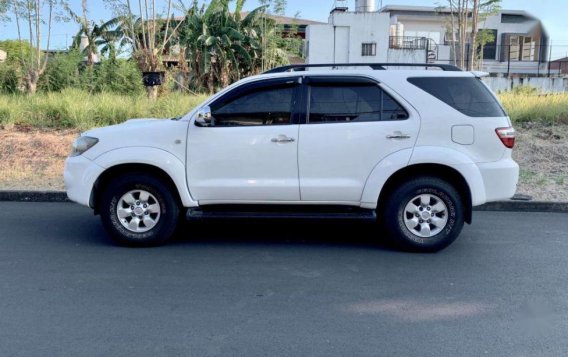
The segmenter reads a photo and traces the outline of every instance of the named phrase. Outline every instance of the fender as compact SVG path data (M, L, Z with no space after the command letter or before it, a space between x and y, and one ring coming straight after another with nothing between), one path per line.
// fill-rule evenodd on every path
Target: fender
M408 148L393 153L384 158L376 165L367 179L363 191L361 198L361 207L371 209L375 209L377 206L379 195L384 185L388 179L390 177L399 170L407 166L412 154L412 148Z
M486 199L486 194L482 176L476 164L464 154L450 148L427 146L421 146L396 152L388 156L378 163L369 176L364 189L361 201L364 208L376 208L377 203L381 190L388 179L399 170L409 166L420 164L437 164L447 166L459 172L465 180L470 188L472 205L475 206L485 203ZM401 167L400 162L406 162L405 166Z
M190 195L186 180L186 168L182 161L172 154L162 149L151 147L126 147L105 152L97 157L93 160L96 164L106 169L123 164L144 164L151 165L163 170L171 178L175 185L179 194L182 203L184 207L195 207L199 205Z

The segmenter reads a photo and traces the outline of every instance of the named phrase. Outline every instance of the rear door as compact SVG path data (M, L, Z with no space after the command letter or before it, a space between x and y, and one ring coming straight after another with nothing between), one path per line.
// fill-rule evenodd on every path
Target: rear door
M307 116L304 124L300 126L300 142L298 150L301 199L305 201L360 202L366 181L372 171L377 164L392 153L413 147L419 130L419 119L417 114L407 106L401 104L402 99L393 93L389 93L374 80L364 77L328 76L308 76L304 88L304 95L306 99Z

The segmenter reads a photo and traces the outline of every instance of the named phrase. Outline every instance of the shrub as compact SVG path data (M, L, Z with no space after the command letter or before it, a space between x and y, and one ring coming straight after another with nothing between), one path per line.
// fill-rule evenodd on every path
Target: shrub
M38 85L39 89L43 91L60 91L66 88L76 88L80 86L81 80L80 80L78 67L82 59L82 55L77 51L70 51L72 52L56 54L48 60L48 63L45 71L40 78Z
M18 92L20 85L21 71L16 64L8 63L0 64L0 93L7 94L13 94Z
M49 59L46 70L40 79L40 89L45 92L54 92L61 91L68 88L83 89L91 93L110 92L124 94L135 94L142 93L143 89L142 82L142 77L135 63L131 61L122 59L112 60L105 60L91 67L86 67L82 62L84 56L78 51L72 51L68 53L58 54Z
M143 92L142 75L137 66L136 63L130 60L119 59L115 60L106 60L99 64L95 69L95 81L96 85L95 92L101 92L108 91L123 94L138 94Z
M29 58L32 48L27 41L11 40L0 41L0 49L4 50L7 54L6 64L19 64L22 62L22 58Z

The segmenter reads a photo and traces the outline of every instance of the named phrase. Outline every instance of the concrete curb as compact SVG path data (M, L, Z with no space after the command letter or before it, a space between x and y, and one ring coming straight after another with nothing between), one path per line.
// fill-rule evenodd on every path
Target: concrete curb
M7 190L0 190L0 201L25 202L70 202L67 197L66 192L62 191L29 191Z
M488 203L481 206L474 207L474 211L500 211L523 212L553 212L568 213L568 202L552 202L538 201L516 200L511 200L507 201L503 201ZM25 202L70 202L67 197L65 191L28 191L6 190L0 190L0 201Z
M524 212L549 212L568 213L568 202L558 202L536 201L522 201L511 200L507 201L502 201L487 203L481 206L474 207L474 211L501 211Z

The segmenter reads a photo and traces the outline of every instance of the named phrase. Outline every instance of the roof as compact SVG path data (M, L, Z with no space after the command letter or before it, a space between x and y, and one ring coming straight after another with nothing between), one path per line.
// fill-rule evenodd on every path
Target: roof
M389 12L393 11L410 12L436 12L449 13L451 12L450 8L446 7L420 6L398 5L386 5L378 11L381 12ZM534 18L534 16L527 12L523 10L509 10L503 9L499 11L499 14L522 15L532 18Z
M294 17L292 17L273 15L269 14L268 17L269 17L275 21L276 23L286 25L303 25L324 24L321 22ZM248 12L243 12L242 11L241 16L246 16L250 13Z
M306 26L310 25L319 24L324 24L323 22L319 22L311 20L302 19L302 18L282 16L268 14L268 17L274 20L277 24L286 25ZM173 18L176 21L182 21L186 16L177 16ZM241 17L244 18L251 12L245 11L241 13Z
M550 62L568 62L568 57L562 57L564 58L555 59L557 60L553 60Z

